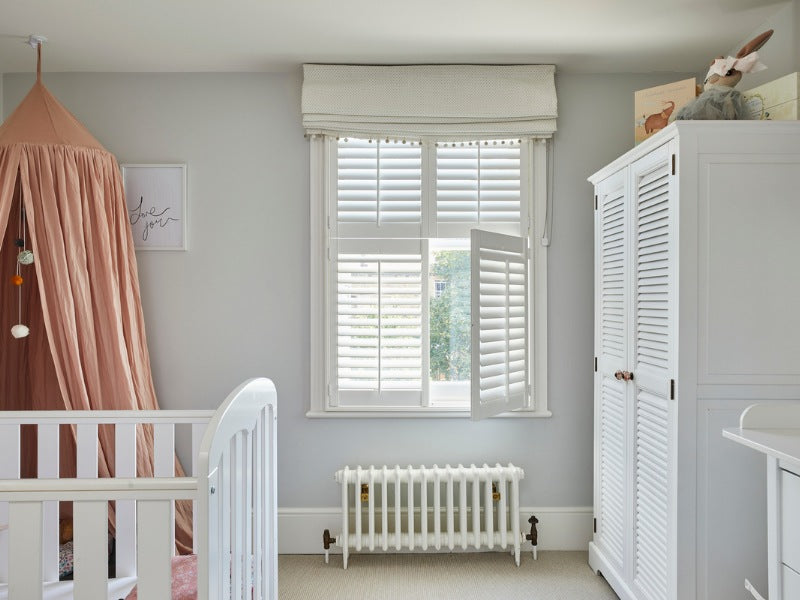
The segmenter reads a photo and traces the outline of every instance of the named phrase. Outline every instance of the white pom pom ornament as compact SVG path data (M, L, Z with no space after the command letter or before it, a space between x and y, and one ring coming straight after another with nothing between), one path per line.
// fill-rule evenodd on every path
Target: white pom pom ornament
M23 265L31 265L34 261L34 253L30 250L22 250L18 255L18 262Z
M22 324L16 324L11 329L11 333L13 337L18 339L23 338L29 335L29 328Z

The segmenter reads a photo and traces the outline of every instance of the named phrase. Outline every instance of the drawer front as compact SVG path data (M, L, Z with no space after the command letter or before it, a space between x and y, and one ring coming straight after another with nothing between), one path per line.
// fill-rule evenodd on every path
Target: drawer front
M799 574L785 565L782 565L782 600L796 600L800 599L800 574Z
M796 571L800 573L800 476L788 471L781 470L781 561ZM800 598L799 594L796 598Z

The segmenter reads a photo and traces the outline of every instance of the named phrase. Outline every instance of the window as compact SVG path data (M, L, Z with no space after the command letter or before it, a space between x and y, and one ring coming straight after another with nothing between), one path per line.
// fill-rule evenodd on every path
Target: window
M545 142L527 139L446 142L428 138L412 141L319 136L312 140L312 406L309 415L467 415L474 395L483 414L514 406L532 416L546 415L546 253L533 237L534 225L542 220L545 204Z

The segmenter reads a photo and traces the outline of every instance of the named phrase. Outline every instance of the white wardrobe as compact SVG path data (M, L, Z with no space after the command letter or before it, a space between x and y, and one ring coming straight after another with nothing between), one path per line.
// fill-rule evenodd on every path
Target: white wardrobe
M594 537L590 547L590 566L604 576L621 598L664 600L744 600L751 597L743 585L744 577L767 586L765 493L752 483L766 478L764 464L721 436L722 427L735 425L741 410L755 401L779 402L800 398L800 122L681 121L671 125L589 178L595 186L595 397Z

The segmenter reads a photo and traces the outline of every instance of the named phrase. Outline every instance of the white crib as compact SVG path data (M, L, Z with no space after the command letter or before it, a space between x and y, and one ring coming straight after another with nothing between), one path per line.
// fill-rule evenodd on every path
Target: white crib
M276 398L275 387L269 379L253 379L237 387L216 411L54 411L0 412L0 600L52 600L64 598L119 600L137 585L139 599L167 599L171 597L171 559L174 554L174 501L189 500L193 503L193 541L197 562L197 600L276 600L277 591ZM59 501L72 501L74 540L74 581L58 581ZM136 425L153 424L154 445L154 478L136 478ZM38 479L20 479L21 425L35 425L38 429ZM77 478L59 478L59 429L63 423L75 427L77 439ZM114 426L115 478L98 478L98 425ZM175 430L190 429L192 460L185 470L192 476L174 477ZM108 502L115 501L116 519L115 544L116 577L108 578Z

